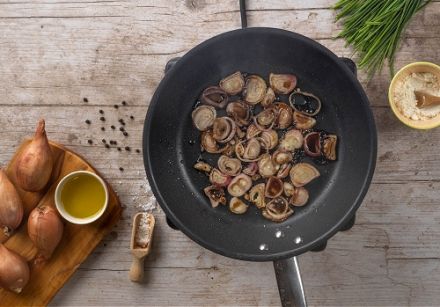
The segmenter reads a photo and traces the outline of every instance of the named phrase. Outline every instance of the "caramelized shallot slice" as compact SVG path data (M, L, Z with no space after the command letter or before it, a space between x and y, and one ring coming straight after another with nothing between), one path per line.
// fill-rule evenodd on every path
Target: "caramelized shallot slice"
M290 163L286 163L286 164L281 165L277 173L276 177L283 179L289 176L290 168L291 170L291 165Z
M268 198L273 198L277 197L281 195L283 191L283 183L280 178L274 177L270 177L267 181L265 189L265 196Z
M200 98L200 101L204 104L210 105L214 107L220 108L224 108L227 105L228 101L228 96L226 92L224 90L217 86L213 86L206 88L203 92Z
M335 135L327 135L324 137L323 144L323 153L326 158L326 159L334 161L335 159L336 161L336 154L337 136Z
M285 151L293 151L302 147L303 145L303 136L301 132L299 130L295 129L290 129L292 130L287 131L280 142L279 149Z
M241 101L236 101L229 103L226 108L227 115L233 118L238 126L241 126L246 125L250 122L251 113L248 105Z
M321 140L320 133L318 132L312 132L307 134L304 138L304 150L306 154L312 157L317 157L321 156L321 145L320 138Z
M199 161L195 163L193 167L197 170L202 171L206 173L210 173L212 169L212 166L207 163L202 161Z
M264 210L263 208L262 215L267 219L276 222L281 222L285 220L291 215L293 214L293 209L289 208L287 200L283 197L280 196L271 200L266 206Z
M274 101L276 97L275 98L275 94L272 88L270 87L268 87L264 97L262 101L261 100L261 104L263 107L267 107L271 105Z
M224 148L219 148L219 147L216 141L213 136L211 131L203 131L201 135L201 145L204 150L209 153L219 153L224 151L226 149Z
M300 113L295 111L294 113L293 111L293 119L296 128L305 130L307 129L311 129L316 123L316 119L315 119L311 117Z
M244 150L243 157L244 158L249 160L253 160L259 157L261 152L261 147L260 143L257 139L253 138L249 140L248 140Z
M263 131L261 134L260 138L264 141L266 149L270 150L271 149L275 148L278 144L278 140L279 140L277 132L274 130L270 130L266 131Z
M233 179L232 180L228 186L227 190L231 196L239 197L243 195L251 188L252 184L252 179L248 176L242 173Z
M290 177L292 184L296 187L301 187L305 185L314 179L320 176L319 172L315 167L310 164L306 163L298 163L291 168L290 173Z
M221 172L225 174L230 176L234 176L238 175L241 171L242 167L241 162L239 159L233 158L228 157L224 155L220 156L220 157L218 161L218 167Z
M205 188L204 187L204 192L207 197L208 197L213 208L217 207L219 204L226 205L226 199L224 189L220 187L213 185L212 185Z
M192 118L194 126L200 131L205 131L209 129L214 123L215 118L216 120L216 111L214 107L205 105L202 105L193 110L192 114Z
M255 105L262 101L266 93L267 86L265 80L260 77L256 75L251 75L246 78L244 93L243 91L244 100L251 105Z
M292 184L288 182L284 182L283 184L283 188L284 194L286 197L291 197L295 192L295 188Z
M231 181L231 177L222 173L222 172L215 168L213 168L209 176L209 181L214 185L222 187L226 187Z
M289 151L277 150L272 154L272 158L274 162L281 165L292 161L293 160L293 156L291 152Z
M259 173L263 178L267 178L272 176L275 175L279 168L279 167L280 166L273 162L272 157L268 154L264 154L261 158L258 163L258 169Z
M256 119L255 123L257 127L261 130L267 130L267 127L269 127L273 125L275 120L276 120L277 116L275 108L269 108L262 111L256 115Z
M291 126L293 121L293 111L291 107L284 103L278 103L276 104L278 111L278 115L276 123L277 128L281 129L285 129Z
M307 190L303 187L298 187L294 189L294 193L292 195L290 199L290 204L291 204L298 207L303 206L306 204L309 198L309 194Z
M238 71L226 77L219 82L220 88L221 88L227 93L230 95L235 95L241 92L245 84L244 79L240 71Z
M265 191L265 183L260 183L254 186L253 186L249 193L250 201L257 206L257 208L261 209L265 207L265 195L264 197Z
M237 197L232 197L230 201L229 206L230 211L236 214L243 214L247 211L248 207L249 206L242 201L242 200Z
M275 93L282 94L289 94L295 87L297 83L297 79L295 75L289 74L277 74L271 73L269 77L270 83L270 85L273 89Z
M214 120L212 134L214 139L220 143L226 143L230 141L234 137L236 130L235 122L230 118L228 117L221 117Z
M295 111L296 112L306 115L311 116L317 115L320 112L322 104L320 99L316 96L310 93L303 92L299 89L297 89L289 96L289 100L290 104ZM297 96L302 96L302 99L297 99Z
M252 124L248 126L246 133L246 138L249 139L253 138L257 136L263 132L254 124Z
M257 174L258 170L258 166L257 162L251 162L243 169L243 173L252 177L253 176Z

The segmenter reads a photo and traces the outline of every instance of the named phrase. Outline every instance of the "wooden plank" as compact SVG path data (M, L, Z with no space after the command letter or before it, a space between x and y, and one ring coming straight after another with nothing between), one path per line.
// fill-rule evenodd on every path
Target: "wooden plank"
M214 35L240 27L238 1L189 0L185 1L102 1L84 0L30 1L0 1L0 59L2 63L0 78L0 162L6 164L23 138L31 134L37 119L43 116L47 118L50 137L65 144L93 162L115 188L125 207L121 220L52 303L56 305L171 305L176 304L189 305L280 305L271 263L247 263L222 257L201 248L181 233L168 228L160 208L155 211L158 220L154 250L146 265L148 280L143 286L129 283L127 276L131 258L128 250L132 216L138 209L137 205L149 201L141 154L105 150L100 140L112 138L135 149L141 146L143 119L150 99L162 77L164 64L171 58L182 55L195 45ZM359 76L373 107L379 134L379 154L373 184L358 214L356 226L350 232L337 234L323 253L309 253L300 257L306 290L311 305L433 305L437 303L439 290L438 257L440 253L438 224L440 217L437 209L440 171L438 164L437 146L440 136L438 129L426 132L412 130L399 123L390 112L387 101L387 89L390 78L388 71L384 71L369 82L361 71ZM342 27L333 23L334 13L328 9L336 0L288 1L247 0L249 25L278 27L301 33L317 40L340 56L352 57L352 52L342 41L331 39ZM396 59L397 68L415 60L440 61L440 2L436 0L415 17L407 29ZM128 139L117 133L101 132L98 112L104 110L107 125L132 114L136 120L127 123ZM115 111L113 105L125 99L130 106ZM94 123L89 127L83 123L88 117ZM94 139L92 147L86 143L88 139Z

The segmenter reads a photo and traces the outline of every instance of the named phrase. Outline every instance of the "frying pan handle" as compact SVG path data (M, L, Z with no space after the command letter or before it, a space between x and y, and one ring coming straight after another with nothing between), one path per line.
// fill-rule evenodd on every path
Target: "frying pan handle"
M302 307L306 307L307 305L306 299L299 267L298 262L296 257L283 260L274 261L274 266L281 302L283 307L290 307L295 306Z
M240 8L241 22L242 28L247 28L247 23L246 8L246 4L245 0L239 0Z

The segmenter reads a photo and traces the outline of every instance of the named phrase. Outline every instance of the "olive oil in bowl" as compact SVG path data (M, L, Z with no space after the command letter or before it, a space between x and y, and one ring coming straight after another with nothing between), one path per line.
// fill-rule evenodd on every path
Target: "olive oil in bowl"
M58 185L55 195L57 209L64 218L69 221L76 224L85 224L93 222L103 214L107 205L108 193L106 186L102 179L92 172L80 171L78 172L73 172L62 179Z

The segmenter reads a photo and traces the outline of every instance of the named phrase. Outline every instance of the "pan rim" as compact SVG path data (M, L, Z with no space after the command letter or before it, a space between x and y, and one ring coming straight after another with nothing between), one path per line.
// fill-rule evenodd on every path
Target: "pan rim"
M151 121L155 108L159 105L158 94L164 87L171 75L169 72L164 77L156 89L148 108L143 132L144 164L149 182L153 192L160 206L164 211L167 217L188 237L203 247L218 254L235 259L251 261L273 261L288 258L302 254L316 247L325 242L339 231L353 216L361 204L368 190L372 180L375 168L377 155L377 134L375 122L369 103L368 98L365 93L357 78L353 76L355 89L357 90L362 98L360 102L364 107L368 121L368 130L371 134L370 141L370 153L367 173L363 181L362 186L353 204L343 217L321 236L312 241L306 243L297 249L278 252L261 254L255 253L245 253L221 249L217 245L202 239L194 232L187 228L169 208L161 192L153 175L150 171L152 162L148 150L148 146L150 138L151 125ZM251 28L239 29L223 33L204 41L187 52L174 66L172 70L177 69L185 64L185 59L189 57L200 49L211 43L229 36L249 32L276 34L286 35L312 45L331 59L348 75L353 75L348 67L332 52L328 48L309 38L297 33L281 29L265 27L253 27Z

